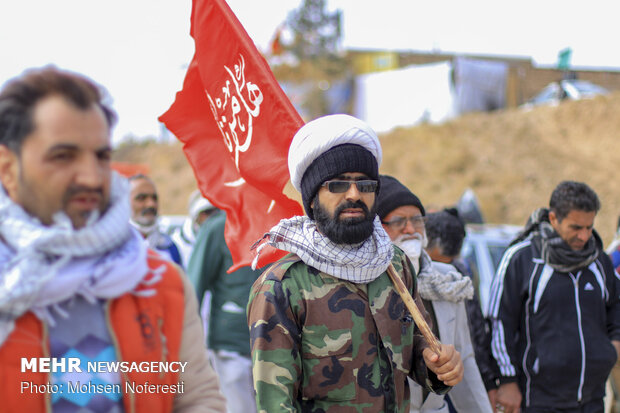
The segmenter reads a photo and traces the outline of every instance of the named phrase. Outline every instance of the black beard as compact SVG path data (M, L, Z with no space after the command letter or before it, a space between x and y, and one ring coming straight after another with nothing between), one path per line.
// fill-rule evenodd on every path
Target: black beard
M376 201L373 205L370 211L366 205L361 200L354 202L345 202L337 207L333 216L320 204L317 194L313 201L314 206L313 211L314 219L317 225L318 230L336 244L357 244L362 242L369 238L374 230L374 221L376 214ZM353 218L339 219L340 213L346 208L358 208L362 209L365 215L360 218Z

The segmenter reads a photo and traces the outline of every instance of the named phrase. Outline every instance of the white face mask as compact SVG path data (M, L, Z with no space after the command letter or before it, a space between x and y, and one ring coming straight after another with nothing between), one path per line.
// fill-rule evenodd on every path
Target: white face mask
M413 234L403 234L396 238L393 242L405 252L411 261L414 266L416 273L419 271L419 259L422 253L422 251L427 245L428 241L425 232L421 234L417 232Z

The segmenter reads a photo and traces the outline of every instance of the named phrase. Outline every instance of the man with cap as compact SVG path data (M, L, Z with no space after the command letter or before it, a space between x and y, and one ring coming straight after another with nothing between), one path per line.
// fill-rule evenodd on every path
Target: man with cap
M419 274L422 252L426 245L426 234L424 230L425 210L419 198L395 178L387 175L380 175L381 191L377 198L377 213L386 232L392 241L404 251L410 259L417 273Z
M443 343L453 344L460 353L464 364L464 379L450 391L449 397L458 413L492 413L492 408L477 366L469 331L465 302L473 297L473 286L470 279L461 275L453 265L432 261L426 251L425 210L419 198L393 176L380 175L381 190L377 198L378 214L384 228L394 243L403 249L415 267L420 269L417 278L419 292L425 307L431 315L433 323L433 331ZM412 391L411 412L448 412L449 408L444 395L430 393L414 382L411 387Z
M195 189L190 195L188 203L188 216L184 221L182 226L178 228L172 233L171 238L173 242L178 248L183 263L187 266L196 241L196 237L201 226L208 218L213 216L218 210L210 201L203 197L199 190Z
M410 394L407 376L411 377L429 391L445 392L461 380L464 367L453 345L440 344L439 355L431 351L386 273L392 264L424 314L417 290L414 268L401 249L394 247L376 215L376 196L379 191L378 170L382 155L378 137L364 122L347 115L330 115L309 122L294 135L289 151L289 170L293 186L301 193L306 215L283 220L266 235L268 245L292 252L266 270L253 285L248 310L256 400L259 411L404 412L408 410Z

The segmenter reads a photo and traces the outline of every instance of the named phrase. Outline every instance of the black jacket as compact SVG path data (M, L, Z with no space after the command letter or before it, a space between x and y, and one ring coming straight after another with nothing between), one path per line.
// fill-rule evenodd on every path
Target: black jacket
M479 299L478 292L474 289L474 297L470 300L465 300L465 307L467 312L468 322L472 344L474 349L476 364L477 364L486 390L496 389L497 385L496 381L499 376L497 365L491 354L491 338L489 322L483 316ZM452 263L459 272L465 276L472 277L471 272L464 262L455 259Z
M610 340L620 340L620 282L607 255L601 250L597 259L588 266L571 273L558 272L545 263L540 257L539 244L530 238L513 246L506 251L492 285L489 316L492 321L492 350L500 370L500 384L517 380L523 396L523 407L555 408L573 408L593 400L602 400L605 393L605 382L618 356Z

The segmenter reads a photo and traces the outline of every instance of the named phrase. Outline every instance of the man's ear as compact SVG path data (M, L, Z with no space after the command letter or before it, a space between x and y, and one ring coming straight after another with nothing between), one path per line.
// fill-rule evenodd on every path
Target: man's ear
M0 145L0 181L7 192L10 198L15 199L17 192L19 177L19 160L17 154L12 151L5 145Z
M551 224L554 229L558 227L559 221L555 212L553 211L549 211L549 220Z

